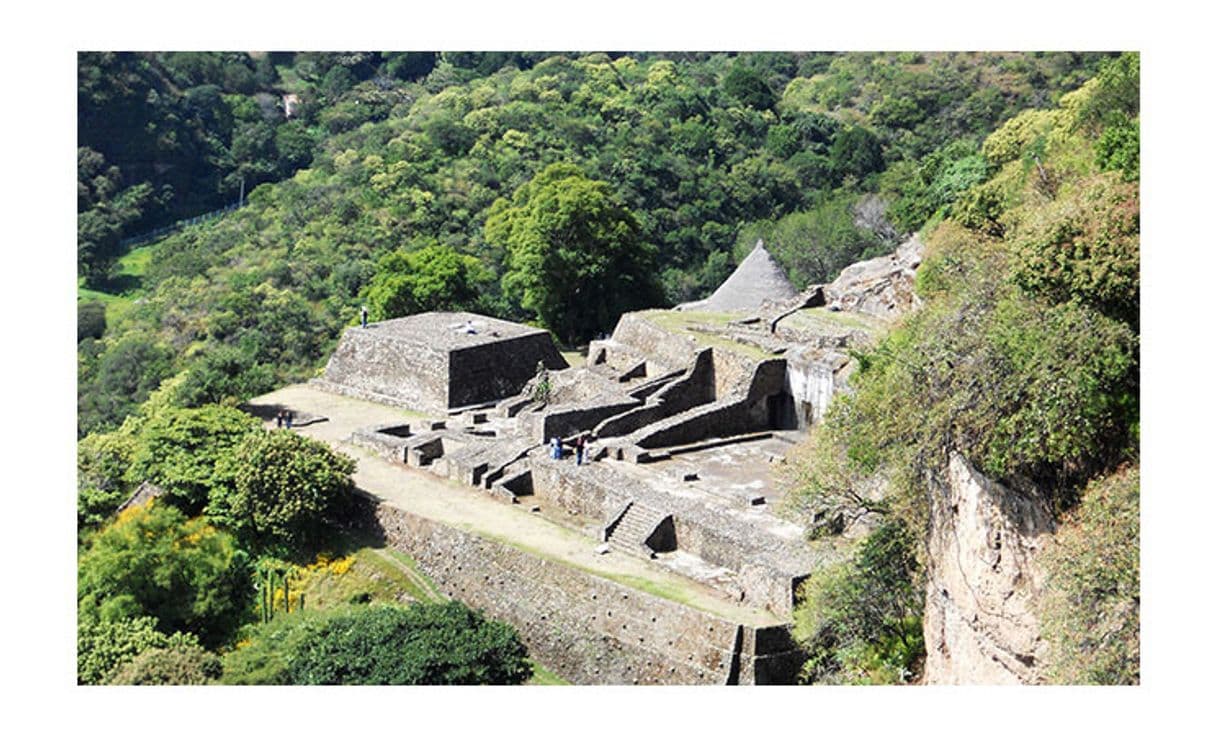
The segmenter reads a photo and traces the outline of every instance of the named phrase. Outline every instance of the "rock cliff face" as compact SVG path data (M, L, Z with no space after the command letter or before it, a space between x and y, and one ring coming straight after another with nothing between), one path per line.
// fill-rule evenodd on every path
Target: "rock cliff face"
M961 455L952 456L946 478L937 484L932 495L926 604L923 624L927 654L925 684L1031 684L1041 682L1045 647L1033 606L1044 584L1034 565L1035 554L1049 539L1054 528L1050 510L1043 498L1007 488L984 477Z

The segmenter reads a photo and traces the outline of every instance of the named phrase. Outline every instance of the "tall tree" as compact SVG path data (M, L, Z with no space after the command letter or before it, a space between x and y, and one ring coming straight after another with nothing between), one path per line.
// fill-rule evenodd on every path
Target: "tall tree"
M554 163L517 191L511 203L499 199L485 225L486 240L495 245L506 247L508 269L503 279L504 292L516 296L523 307L532 311L564 340L570 342L586 339L600 331L611 329L622 312L653 305L660 300L655 274L655 247L641 240L639 223L629 209L620 203L606 183L587 178L575 165Z

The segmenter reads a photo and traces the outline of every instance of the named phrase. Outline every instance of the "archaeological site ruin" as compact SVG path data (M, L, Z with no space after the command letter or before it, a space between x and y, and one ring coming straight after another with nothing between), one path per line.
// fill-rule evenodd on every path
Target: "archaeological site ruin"
M867 344L887 322L914 306L913 277L922 249L914 238L890 255L850 266L834 281L797 292L760 242L711 298L675 308L623 314L611 336L590 343L584 364L569 367L546 331L468 313L431 313L347 328L322 377L257 400L328 418L299 431L314 432L359 459L356 480L387 543L410 555L445 593L517 626L534 658L571 682L583 684L757 684L793 682L804 658L789 636L795 591L811 570L841 554L831 539L808 543L807 530L775 513L784 493L773 472L847 384L854 366L849 349ZM585 463L577 465L572 445L579 435L590 439ZM562 440L561 457L554 457L553 438Z

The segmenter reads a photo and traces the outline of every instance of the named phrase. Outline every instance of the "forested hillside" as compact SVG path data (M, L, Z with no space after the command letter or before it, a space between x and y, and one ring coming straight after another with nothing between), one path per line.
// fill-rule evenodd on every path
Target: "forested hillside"
M858 359L852 393L838 399L794 466L790 509L822 534L841 533L844 519L865 518L853 558L813 575L796 610L796 633L812 658L804 674L812 682L911 682L919 678L931 494L956 453L999 482L1046 495L1062 532L1045 559L1044 636L1053 648L1046 679L1063 682L1138 681L1139 75L1137 55L1049 53L646 53L83 54L79 57L78 679L88 683L521 682L531 670L515 632L456 605L431 605L428 585L408 565L374 556L346 529L352 460L291 432L267 432L234 405L247 398L317 374L343 327L357 322L361 304L378 320L438 309L463 309L544 325L571 347L611 328L623 311L704 298L761 237L797 286L828 281L850 262L889 252L910 233L920 231L928 249L916 280L922 307ZM122 240L234 203L244 188L245 206L131 249ZM165 491L151 505L118 508L145 481ZM457 660L435 663L436 641L468 641ZM397 609L392 590L406 590L419 605ZM377 633L357 640L343 634L352 627Z
M702 298L730 272L737 252L763 236L797 285L830 279L846 263L886 250L986 175L980 140L1002 120L1027 107L1047 106L1097 69L1096 54L589 54L337 54L255 55L219 54L81 55L81 274L96 286L113 269L120 237L233 201L244 178L249 205L219 220L187 229L143 250L136 276L102 319L92 306L82 317L79 378L80 433L113 428L165 377L190 368L189 403L242 397L310 374L363 302L380 318L437 308L468 308L504 318L540 320L574 343L611 328L621 310ZM591 233L579 247L541 248L537 232ZM280 92L297 94L302 102L291 120L276 106ZM564 195L546 204L545 180ZM579 315L564 325L555 324L556 314Z
M915 285L926 304L861 359L852 394L836 400L826 420L814 433L794 485L800 512L828 520L869 518L873 526L852 563L813 575L798 617L804 641L815 654L809 674L822 681L898 682L914 676L922 653L921 621L928 568L926 537L946 523L932 518L953 456L960 456L1008 490L1007 503L1044 502L1060 526L1041 563L1046 587L1033 603L1049 648L1037 666L1046 682L1130 685L1139 681L1139 446L1140 326L1139 59L1130 53L1105 65L1096 78L1063 98L1055 109L1022 111L985 139L980 149L983 177L925 229L927 252ZM860 495L858 490L877 478L888 491L880 497ZM1020 540L1004 537L998 547L1014 547Z

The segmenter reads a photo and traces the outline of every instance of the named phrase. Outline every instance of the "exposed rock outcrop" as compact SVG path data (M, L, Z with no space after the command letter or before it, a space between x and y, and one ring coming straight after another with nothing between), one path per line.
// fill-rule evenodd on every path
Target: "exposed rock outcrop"
M951 458L945 482L933 483L926 605L923 623L927 656L924 681L928 684L1029 684L1042 682L1042 662L1046 651L1033 605L1044 583L1034 565L1034 558L1053 532L1053 519L1047 502L1037 494L1013 490L986 478L957 453Z
M898 247L895 253L850 265L831 283L824 286L824 298L829 309L857 312L883 318L894 318L908 312L920 303L913 289L914 273L921 262L924 246L915 235Z

